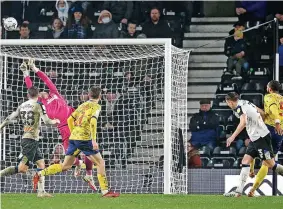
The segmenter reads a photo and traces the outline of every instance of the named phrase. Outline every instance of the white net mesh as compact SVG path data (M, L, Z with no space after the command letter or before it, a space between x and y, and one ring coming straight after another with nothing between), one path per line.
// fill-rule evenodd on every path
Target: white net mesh
M162 193L164 185L163 175L164 135L164 87L171 85L172 108L171 140L172 144L171 181L171 193L185 193L187 189L186 162L185 158L187 133L187 82L188 52L172 47L171 52L171 62L172 84L164 83L164 70L165 62L164 55L165 45L144 45L108 45L66 46L62 45L44 46L1 46L1 56L2 60L1 71L1 121L21 103L26 100L26 94L27 90L22 73L18 67L24 59L34 58L36 66L49 76L61 94L67 101L69 105L75 108L87 99L85 91L92 85L97 85L104 89L103 98L101 102L102 110L98 126L98 140L103 157L106 162L106 167L109 183L112 189L124 193ZM21 151L20 143L22 132L22 125L16 120L15 123L6 127L1 137L1 169L8 166L17 164L17 157ZM80 193L91 192L87 184L83 182L81 178L75 178L72 170L46 178L46 191L65 193ZM41 139L40 148L43 154L47 166L53 161L55 152L56 157L63 157L64 152L61 145L62 141L57 129L43 125L41 129ZM31 192L31 173L26 174L20 174L2 179L2 188L4 192ZM31 78L34 84L42 91L48 91L46 85L31 71ZM94 167L94 177L96 176Z

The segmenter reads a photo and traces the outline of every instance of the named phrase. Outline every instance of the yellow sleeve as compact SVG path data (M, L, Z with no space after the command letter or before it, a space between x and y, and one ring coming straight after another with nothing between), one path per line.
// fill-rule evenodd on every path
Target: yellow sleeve
M98 108L95 108L91 118L90 125L91 135L91 139L96 141L97 127L97 122L101 109L100 105Z
M97 118L93 116L91 119L90 125L91 135L91 139L95 141L96 141L97 127Z
M74 123L78 115L78 111L76 109L69 117L67 121L70 132L72 133L72 132L74 128Z

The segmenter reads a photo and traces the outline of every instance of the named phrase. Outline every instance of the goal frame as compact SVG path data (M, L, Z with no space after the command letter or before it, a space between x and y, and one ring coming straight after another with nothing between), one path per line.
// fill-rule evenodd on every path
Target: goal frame
M172 194L172 149L171 132L172 116L171 118L172 103L171 92L172 88L171 83L172 83L171 54L171 38L165 38L163 39L28 39L26 40L20 39L0 40L0 45L15 46L34 46L39 45L43 46L50 45L63 45L68 46L81 45L79 46L88 45L165 45L164 64L165 62L164 71L164 137L164 164L163 168L164 172L164 180L163 194ZM1 73L0 77L4 79L4 83L0 83L0 90L2 93L2 87L7 88L7 55L3 55L4 59L0 62L5 63L0 65ZM2 134L0 131L0 160L5 160L5 144L6 130L5 128Z

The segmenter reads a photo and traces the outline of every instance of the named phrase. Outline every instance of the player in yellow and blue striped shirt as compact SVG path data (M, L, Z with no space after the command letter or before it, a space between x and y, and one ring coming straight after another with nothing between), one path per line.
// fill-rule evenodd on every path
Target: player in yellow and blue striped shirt
M52 165L45 169L37 173L34 177L34 185L36 186L40 176L44 176L53 175L60 172L65 171L71 168L76 158L80 152L83 152L92 162L96 164L97 168L97 175L103 197L118 197L120 194L108 190L108 183L106 177L105 168L105 164L99 151L98 145L96 141L97 124L97 120L101 111L101 107L98 103L101 98L101 89L98 87L92 87L89 91L89 96L90 100L84 103L77 108L68 119L68 125L71 132L71 135L69 139L69 145L63 164L56 164Z
M267 90L268 94L264 96L264 112L261 112L261 114L264 118L264 121L271 134L273 151L275 155L276 155L280 148L282 143L283 137L282 138L283 128L283 96L279 95L279 91L281 88L281 84L277 81L273 80L269 82L267 86ZM256 179L254 183L252 188L249 193L248 196L253 197L255 191L260 185L264 179L268 172L268 167L263 163L256 177ZM254 177L254 160L251 165L251 168L250 177Z

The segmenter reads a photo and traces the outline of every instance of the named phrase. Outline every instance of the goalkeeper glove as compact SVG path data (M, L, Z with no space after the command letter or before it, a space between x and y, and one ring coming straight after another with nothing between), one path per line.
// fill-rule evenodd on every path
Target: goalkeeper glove
M35 60L31 58L28 60L28 65L31 70L36 73L40 70L36 67L34 61L35 63Z
M24 77L25 77L29 76L29 72L26 62L24 62L20 65L20 69L23 73Z

